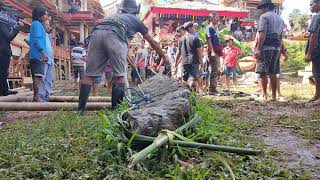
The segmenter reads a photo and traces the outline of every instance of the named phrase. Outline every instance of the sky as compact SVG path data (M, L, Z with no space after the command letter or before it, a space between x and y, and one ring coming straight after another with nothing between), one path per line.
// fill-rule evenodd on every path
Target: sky
M309 0L285 0L284 5L283 3L284 10L282 14L282 18L287 22L288 22L288 18L289 14L294 10L292 9L300 9L302 13L309 13L311 14L309 10L310 4L309 6L310 2Z
M309 0L285 0L283 6L284 6L284 10L282 16L285 21L288 22L288 17L290 13L291 13L293 9L299 9L304 13L309 13ZM103 5L107 3L109 1L110 3L110 0L100 0L101 4ZM219 0L210 0L208 1L216 2ZM135 0L139 3L140 3L140 0Z

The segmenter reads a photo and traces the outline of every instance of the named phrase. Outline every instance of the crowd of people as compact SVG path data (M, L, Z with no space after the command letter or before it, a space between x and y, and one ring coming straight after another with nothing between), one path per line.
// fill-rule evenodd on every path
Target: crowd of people
M158 67L161 61L161 57L150 47L147 47L145 40L142 40L140 44L135 46L133 44L129 51L128 61L130 74L132 85L139 85L143 80L148 78L155 74L161 74L170 76L188 84L194 91L200 94L216 95L220 94L217 89L218 81L220 82L224 79L226 91L230 91L230 78L232 78L235 88L237 85L237 60L243 53L239 48L234 45L233 38L229 39L224 43L220 42L218 25L220 20L219 16L213 12L210 16L210 24L206 29L206 36L208 40L207 44L202 43L196 31L196 23L191 22L187 22L176 29L176 36L175 40L168 43L163 49L163 52L168 56L168 62L162 66ZM227 44L225 48L221 44Z
M97 88L101 81L101 74L106 75L104 84L111 93L112 99L112 104L114 108L122 101L128 77L131 81L131 85L135 86L155 74L163 74L179 80L189 86L189 88L199 93L204 92L209 95L218 95L218 82L224 74L225 80L225 87L229 92L231 78L235 87L237 86L237 59L243 54L242 50L233 45L233 39L227 39L225 48L221 45L218 28L220 17L215 12L209 15L209 24L205 31L206 37L206 45L201 41L193 22L187 22L176 29L176 39L163 48L158 44L148 32L147 28L136 15L140 12L140 8L134 0L124 0L119 6L120 13L107 18L97 23L87 41L88 46L83 42L77 42L73 36L69 43L73 45L71 54L75 83L78 87L80 78L79 111L84 111L87 99L93 86L93 95L97 94ZM280 74L280 53L287 55L282 38L284 27L284 21L274 11L274 5L271 0L263 0L258 7L262 12L257 29L254 51L257 62L256 71L259 77L260 100L268 100L267 87L269 83L272 90L272 100L277 100L277 89L280 93L278 74ZM29 58L32 73L34 94L33 101L38 102L47 102L51 92L53 63L53 52L49 32L51 32L49 14L46 8L39 6L32 11L32 22L28 42L30 47ZM316 81L316 93L313 101L320 99L320 38L319 34L320 28L320 0L311 0L311 12L316 13L313 17L308 30L310 34L305 58L306 62L313 62L313 74ZM0 42L0 57L8 63L1 63L0 72L1 95L7 95L13 93L8 90L6 80L8 76L5 72L10 60L10 42L18 32L21 24L17 24L10 33L0 22L1 37ZM131 40L138 31L143 37L139 45L131 44ZM240 36L240 29L234 32L234 37Z

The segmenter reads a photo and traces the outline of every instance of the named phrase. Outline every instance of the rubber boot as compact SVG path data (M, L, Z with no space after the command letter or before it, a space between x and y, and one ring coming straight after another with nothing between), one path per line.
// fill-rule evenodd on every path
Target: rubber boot
M125 85L125 83L113 83L112 90L112 109L116 109L121 103L124 97Z
M33 80L33 89L34 93L33 102L41 102L39 95L40 86L41 78L42 77L34 77Z
M79 97L78 110L82 116L84 112L85 110L86 105L91 89L91 85L83 84L81 84Z

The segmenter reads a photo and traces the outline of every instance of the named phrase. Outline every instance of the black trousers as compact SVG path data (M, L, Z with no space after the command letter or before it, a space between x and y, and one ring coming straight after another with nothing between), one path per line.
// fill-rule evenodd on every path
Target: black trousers
M8 86L7 79L9 74L8 73L9 66L10 64L10 55L6 55L0 54L0 95L3 95L4 92L8 91L9 87Z

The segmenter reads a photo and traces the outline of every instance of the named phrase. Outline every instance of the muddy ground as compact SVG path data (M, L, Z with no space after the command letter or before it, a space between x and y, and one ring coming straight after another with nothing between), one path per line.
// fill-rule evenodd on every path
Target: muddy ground
M239 124L247 124L251 129L249 133L259 141L261 140L268 146L280 154L279 156L274 157L275 161L282 167L288 169L297 174L301 174L305 172L311 175L311 179L320 179L320 111L319 113L320 104L314 105L315 104L306 103L306 101L295 101L291 100L288 102L258 102L246 99L234 99L230 97L217 100L212 100L212 105L224 109L226 113L230 115L232 120Z

